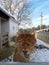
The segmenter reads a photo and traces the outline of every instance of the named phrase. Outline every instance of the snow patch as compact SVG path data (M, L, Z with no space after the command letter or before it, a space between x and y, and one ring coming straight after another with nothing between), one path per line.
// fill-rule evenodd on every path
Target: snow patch
M43 45L49 48L49 44L42 41L38 39L37 38L37 43L35 44L39 45Z

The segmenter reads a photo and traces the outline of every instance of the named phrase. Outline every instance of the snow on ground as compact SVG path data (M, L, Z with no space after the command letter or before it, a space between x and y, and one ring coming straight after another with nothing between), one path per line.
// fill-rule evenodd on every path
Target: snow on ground
M38 49L40 48L36 49L35 50L30 56L30 62L49 62L49 49L44 48L42 49ZM45 47L49 47L49 44L46 43L38 39L37 38L37 43L35 44L40 45L42 45L40 44L47 46ZM2 61L3 62L13 62L11 59L11 61L8 59L12 58L12 56Z
M49 44L42 41L38 39L37 38L37 43L35 44L42 45L43 45L49 48Z
M45 49L35 49L34 53L31 54L30 58L30 62L49 62L49 49L43 48ZM42 45L40 44L47 46L45 47L49 47L49 44L46 43L38 39L37 40L37 44L40 45Z
M34 51L35 52L31 54L30 58L30 62L49 62L49 50L45 49L37 49Z

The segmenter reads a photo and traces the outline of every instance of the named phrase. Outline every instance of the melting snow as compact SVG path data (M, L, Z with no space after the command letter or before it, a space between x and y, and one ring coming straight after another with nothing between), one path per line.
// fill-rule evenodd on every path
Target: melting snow
M49 49L43 48L45 49L35 49L34 53L31 54L30 58L30 62L49 62ZM49 44L46 43L38 39L37 40L37 44L40 45L42 45L40 44L47 46L45 47L49 47Z

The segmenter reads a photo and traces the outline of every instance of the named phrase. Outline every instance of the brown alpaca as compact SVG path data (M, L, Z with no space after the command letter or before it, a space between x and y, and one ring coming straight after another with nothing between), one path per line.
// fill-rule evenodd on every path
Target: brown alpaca
M16 61L21 62L29 62L30 60L29 55L30 57L30 54L34 51L35 47L34 48L36 41L35 34L25 33L21 33L23 34L19 34L16 38L16 47L13 59L13 61L18 62Z

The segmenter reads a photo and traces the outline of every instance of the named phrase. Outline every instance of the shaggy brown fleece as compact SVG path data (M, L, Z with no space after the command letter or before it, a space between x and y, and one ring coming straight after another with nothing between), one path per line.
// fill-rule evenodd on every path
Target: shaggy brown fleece
M21 33L23 34L19 34L16 38L16 47L13 59L13 61L17 62L15 61L22 62L29 62L30 60L29 55L30 57L30 54L34 51L35 47L34 48L36 41L35 34L27 33Z

